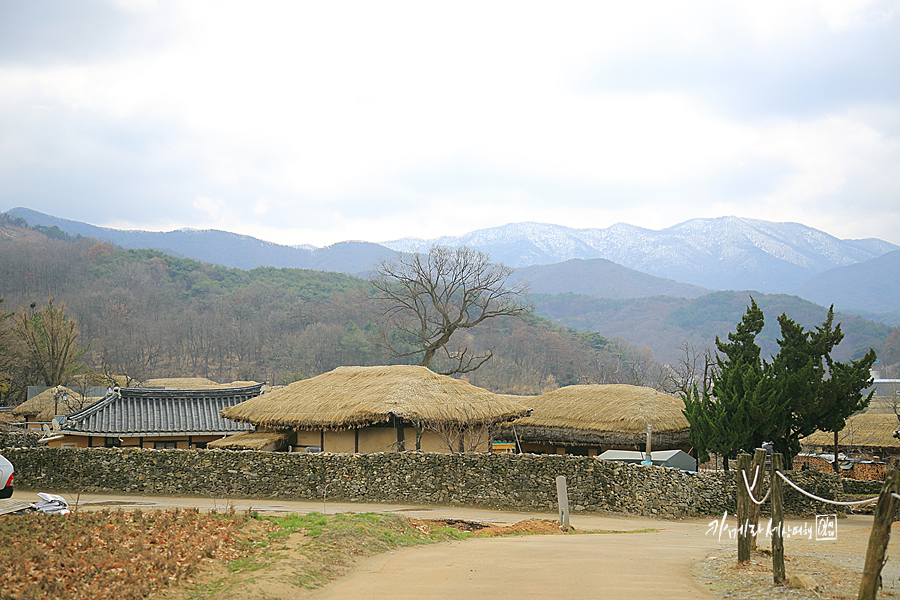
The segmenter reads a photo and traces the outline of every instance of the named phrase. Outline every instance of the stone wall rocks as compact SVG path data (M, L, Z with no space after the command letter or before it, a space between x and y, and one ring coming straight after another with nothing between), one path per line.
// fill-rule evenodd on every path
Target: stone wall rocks
M458 454L417 453L331 454L240 452L205 450L156 450L101 448L86 449L21 447L4 449L3 454L15 464L17 487L40 491L149 495L176 495L227 498L278 498L320 501L327 492L327 499L337 501L460 505L528 511L556 511L555 478L566 475L570 508L575 512L606 512L666 518L676 518L705 515L735 514L735 471L690 473L673 469L603 461L591 457L470 453ZM822 497L833 498L842 491L840 481L831 475L808 471L791 473L795 482ZM840 512L806 499L786 486L785 501L786 513L802 515Z

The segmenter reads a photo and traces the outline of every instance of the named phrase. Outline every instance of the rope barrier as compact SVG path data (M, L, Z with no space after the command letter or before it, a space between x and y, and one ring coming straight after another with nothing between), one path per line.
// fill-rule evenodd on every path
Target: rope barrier
M764 496L761 500L757 500L753 494L752 489L755 485L759 474L759 465L757 465L753 485L750 485L747 480L746 471L741 471L745 485L748 494L750 499L754 504L759 505L763 504L768 498L771 491L771 486Z
M789 479L780 471L776 471L777 475L797 491L813 499L827 504L847 506L855 506L872 503L878 500L878 496L860 501L835 501L819 497L804 490L798 486Z
M871 503L878 500L878 496L859 501L837 501L826 499L810 493L804 490L791 481L780 471L776 471L777 475L799 492L815 500L828 504L846 506L858 506ZM756 472L752 486L748 481L746 471L741 471L746 490L750 499L754 504L759 505L763 504L768 498L771 492L771 486L762 499L757 500L752 491L756 483L759 473L759 466L757 465ZM900 495L893 493L894 497L900 500Z
M758 478L760 471L760 466L758 463L755 468L753 483L749 485L748 490L749 491L755 488ZM746 485L746 474L744 471L744 475L745 483Z

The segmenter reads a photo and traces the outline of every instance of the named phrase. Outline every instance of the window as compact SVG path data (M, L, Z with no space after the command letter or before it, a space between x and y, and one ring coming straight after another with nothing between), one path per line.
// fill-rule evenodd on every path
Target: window
M158 441L154 443L154 449L158 450L167 449L177 449L177 441Z

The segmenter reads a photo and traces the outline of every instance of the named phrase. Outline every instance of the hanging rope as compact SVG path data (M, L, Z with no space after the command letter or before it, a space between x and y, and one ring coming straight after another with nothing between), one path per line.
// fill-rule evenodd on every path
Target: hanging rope
M789 479L780 471L776 471L777 475L797 491L815 500L828 504L846 506L857 506L874 502L878 500L878 496L864 500L858 501L835 501L819 497L804 490L798 486Z
M758 463L755 468L753 483L749 485L748 490L749 491L755 488L760 471L760 466ZM747 483L746 478L746 472L742 471L744 474L745 485ZM751 494L752 497L752 491Z
M771 491L771 486L764 496L761 500L757 500L753 494L752 489L755 485L759 474L759 465L757 465L756 470L756 474L754 477L754 481L752 485L749 484L747 478L746 471L741 471L746 489L750 499L754 504L759 505L763 504L768 498Z

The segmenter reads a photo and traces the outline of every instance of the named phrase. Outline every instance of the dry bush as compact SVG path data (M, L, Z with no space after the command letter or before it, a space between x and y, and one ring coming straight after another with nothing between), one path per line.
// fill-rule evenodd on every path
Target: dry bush
M0 579L5 587L0 592L0 599L7 600L141 599L156 589L182 579L195 571L204 558L236 558L240 553L237 542L243 517L202 515L196 510L176 510L145 512L102 511L91 513L80 512L67 515L26 514L0 516Z

